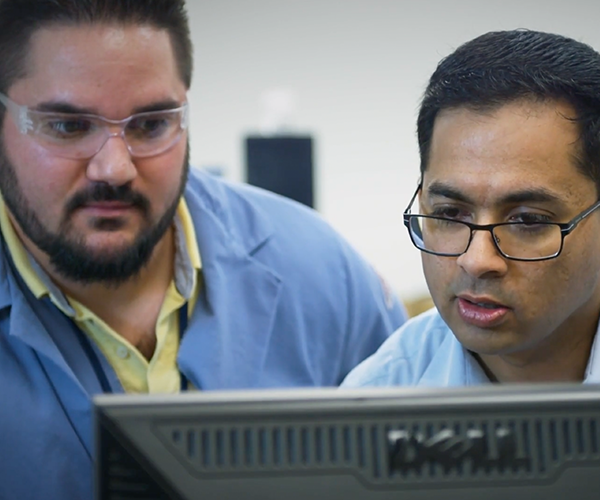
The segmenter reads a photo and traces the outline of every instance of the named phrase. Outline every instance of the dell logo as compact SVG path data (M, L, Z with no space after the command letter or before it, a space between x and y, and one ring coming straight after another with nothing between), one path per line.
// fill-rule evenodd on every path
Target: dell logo
M468 459L472 460L473 471L482 468L486 470L529 466L530 458L523 456L519 456L516 434L510 429L501 427L494 430L489 435L481 429L470 429L464 434L460 434L450 429L444 429L426 439L422 433L399 430L388 431L388 436L390 467L390 472L407 472L411 470L419 471L425 463L434 463L441 464L445 469L449 470L462 464Z

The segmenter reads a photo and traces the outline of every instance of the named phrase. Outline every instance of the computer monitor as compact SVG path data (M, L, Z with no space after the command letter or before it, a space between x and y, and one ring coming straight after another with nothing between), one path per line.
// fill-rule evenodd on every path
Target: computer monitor
M103 396L95 399L96 466L96 500L103 500L413 500L565 500L600 499L600 387L580 385L553 385L521 386L497 385L463 389L301 389L242 392L200 392L169 396Z

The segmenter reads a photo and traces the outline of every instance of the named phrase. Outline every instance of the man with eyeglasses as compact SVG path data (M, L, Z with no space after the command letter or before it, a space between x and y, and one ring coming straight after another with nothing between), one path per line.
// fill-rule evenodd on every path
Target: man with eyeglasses
M404 222L413 243L422 253L423 268L435 308L406 323L344 380L344 387L381 385L464 386L500 382L600 382L600 344L597 336L600 306L600 55L587 45L558 35L525 30L487 33L464 44L440 62L429 81L418 115L418 136L421 159L420 183L404 214Z
M192 52L184 0L0 0L0 451L0 499L92 499L92 457L91 396L102 392L175 393L184 390L335 385L404 321L404 312L397 300L384 290L380 278L356 252L312 211L293 202L248 186L230 184L188 168L188 91L191 82Z

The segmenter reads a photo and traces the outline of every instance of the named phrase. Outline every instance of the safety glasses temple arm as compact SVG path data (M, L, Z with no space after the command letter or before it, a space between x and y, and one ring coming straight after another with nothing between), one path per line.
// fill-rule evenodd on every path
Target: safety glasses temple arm
M13 116L18 128L21 133L26 134L29 130L33 129L33 124L28 114L28 108L25 106L21 106L17 104L10 99L4 94L0 92L0 101L7 109Z

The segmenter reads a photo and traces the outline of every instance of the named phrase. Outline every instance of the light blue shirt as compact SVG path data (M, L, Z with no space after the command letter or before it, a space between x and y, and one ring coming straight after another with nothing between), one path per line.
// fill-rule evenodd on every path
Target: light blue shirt
M384 386L426 386L441 387L482 385L491 383L477 361L459 342L441 317L436 309L432 309L408 321L388 338L376 352L359 365L347 376L342 385L344 387ZM584 383L600 383L600 359L598 337L596 334L586 371Z

